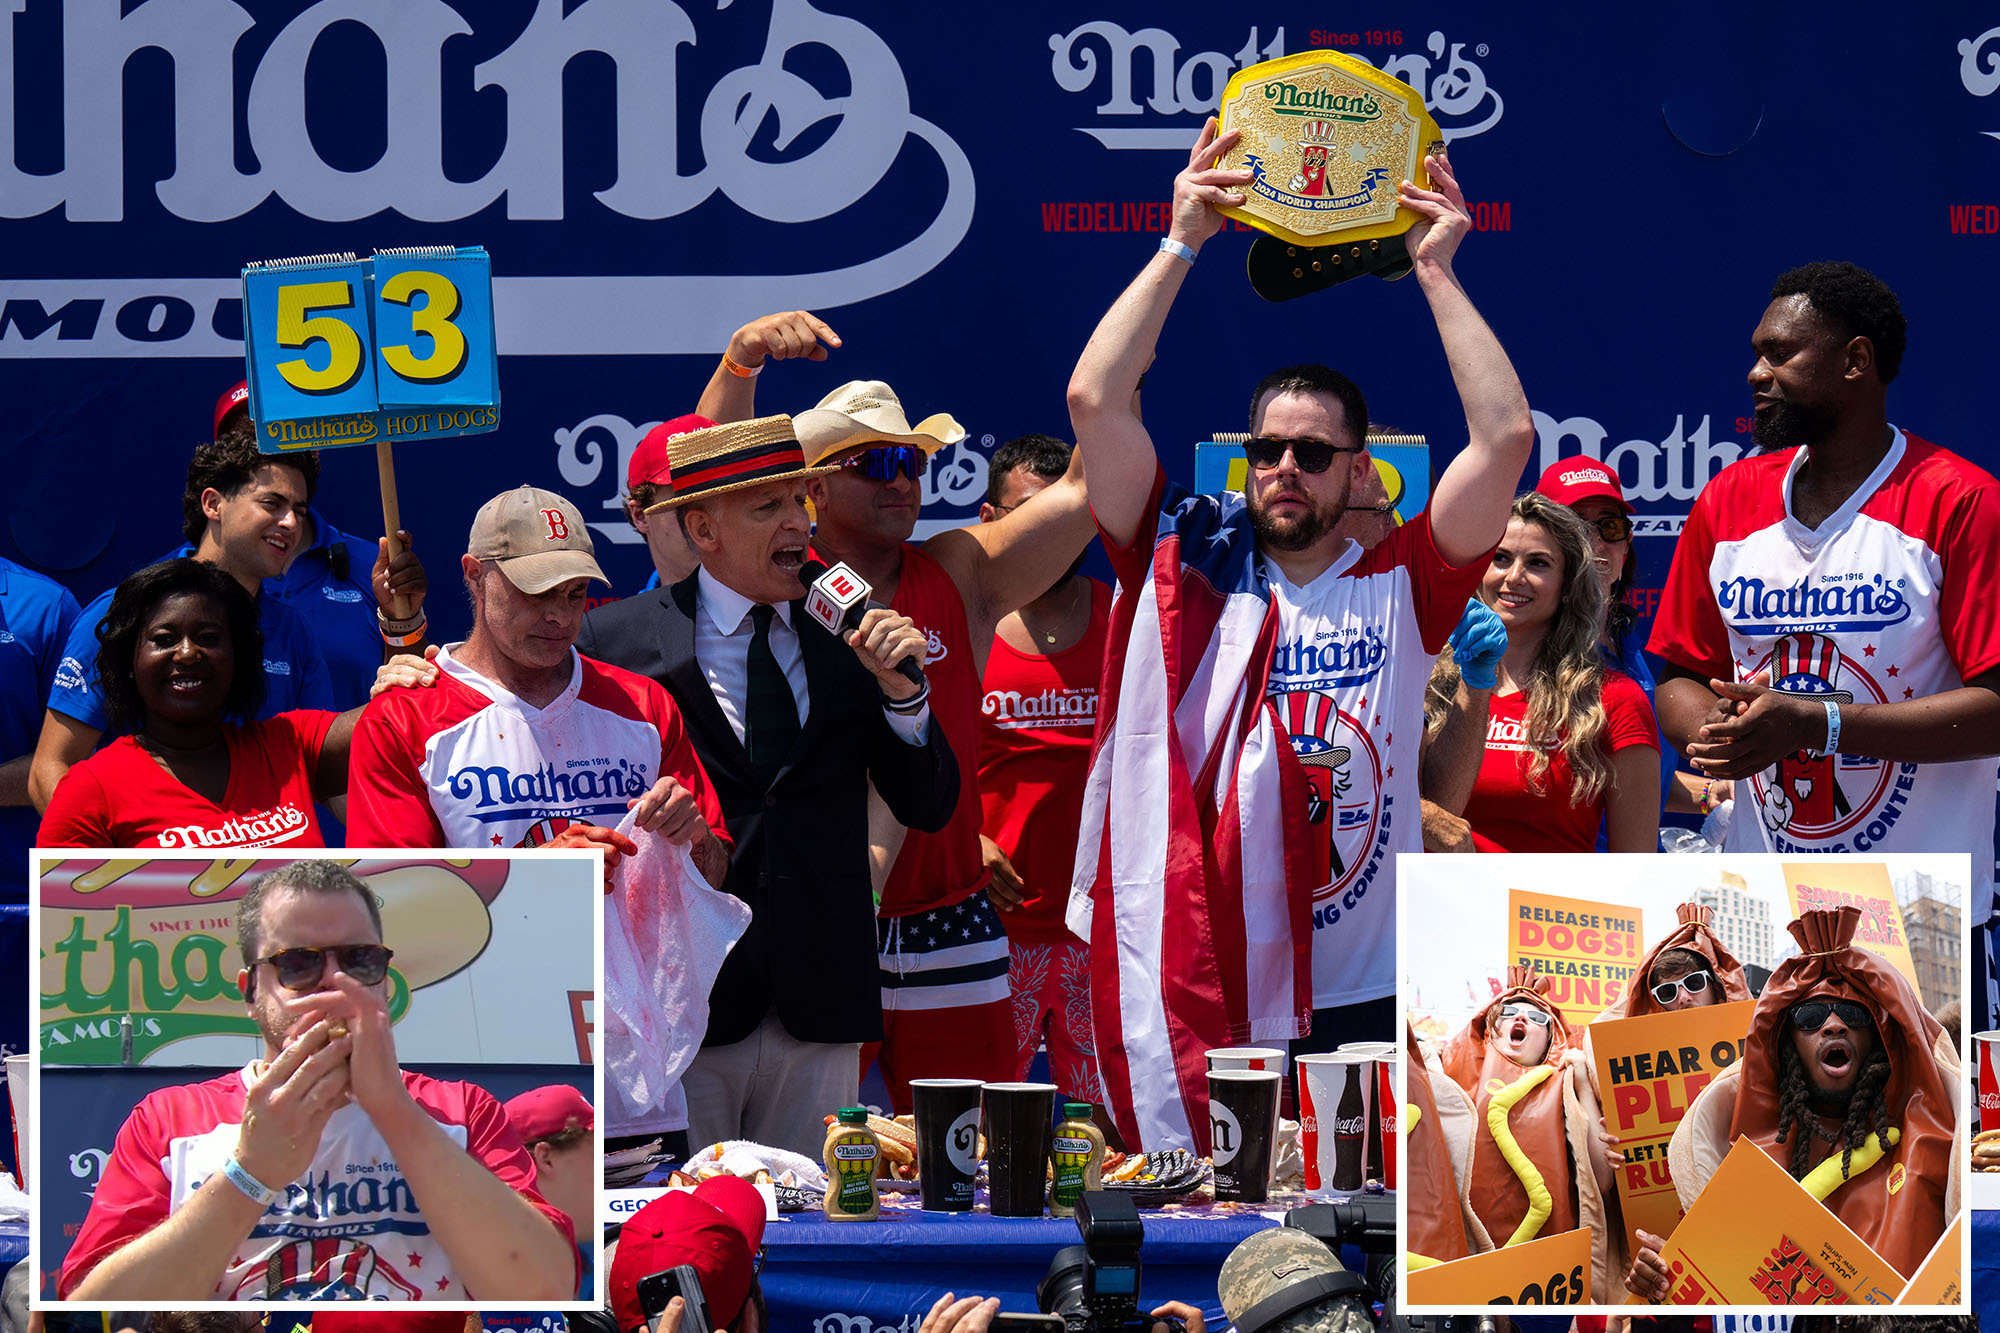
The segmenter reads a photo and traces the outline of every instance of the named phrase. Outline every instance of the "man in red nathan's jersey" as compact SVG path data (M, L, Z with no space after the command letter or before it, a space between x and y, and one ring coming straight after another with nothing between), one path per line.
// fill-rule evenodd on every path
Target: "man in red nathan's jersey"
M60 1299L160 1303L202 1300L563 1300L575 1293L579 1270L571 1222L536 1192L534 1165L499 1101L475 1084L437 1081L399 1068L387 1000L389 959L376 898L347 869L331 861L301 861L259 877L242 899L237 920L243 965L236 982L266 1043L262 1058L217 1079L161 1089L142 1101L122 1128L57 1282Z
M371 702L356 729L350 766L349 838L357 846L415 847L605 846L610 859L637 849L613 828L636 806L638 828L687 845L706 879L719 886L730 859L721 810L672 701L656 682L576 653L589 580L603 581L582 516L566 498L526 485L488 501L475 518L462 568L475 611L470 637L438 651L432 687L391 689Z

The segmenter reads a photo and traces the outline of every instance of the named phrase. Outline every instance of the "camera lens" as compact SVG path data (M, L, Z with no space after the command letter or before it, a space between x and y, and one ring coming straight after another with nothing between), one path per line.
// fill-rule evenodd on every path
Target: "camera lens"
M1084 1245L1072 1245L1057 1251L1037 1289L1037 1304L1042 1313L1063 1316L1066 1320L1074 1313L1082 1313L1085 1308L1085 1277L1087 1262L1087 1251Z

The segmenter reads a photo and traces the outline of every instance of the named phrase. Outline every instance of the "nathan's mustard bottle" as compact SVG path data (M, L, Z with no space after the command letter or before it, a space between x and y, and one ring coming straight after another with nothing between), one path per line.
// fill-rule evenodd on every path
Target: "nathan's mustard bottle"
M823 1207L830 1220L875 1220L881 1208L876 1185L881 1152L876 1134L869 1128L867 1108L853 1107L839 1109L824 1144L823 1159L829 1182Z
M1091 1106L1087 1103L1065 1103L1065 1122L1058 1126L1052 1141L1053 1177L1050 1200L1050 1215L1058 1217L1074 1216L1077 1201L1083 1192L1100 1188L1103 1158L1106 1150L1106 1140L1091 1118Z

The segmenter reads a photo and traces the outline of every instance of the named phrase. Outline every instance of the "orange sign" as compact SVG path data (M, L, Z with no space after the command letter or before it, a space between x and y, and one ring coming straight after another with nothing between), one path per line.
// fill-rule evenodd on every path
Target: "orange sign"
M1823 862L1817 859L1806 862L1785 862L1783 867L1790 904L1795 917L1804 909L1856 906L1862 913L1853 944L1878 956L1895 968L1921 997L1903 918L1892 889L1886 865L1878 862Z
M1640 912L1635 908L1509 889L1508 963L1534 966L1551 978L1549 997L1573 1030L1580 1030L1620 997L1642 958Z
M1482 1305L1527 1306L1570 1306L1591 1304L1591 1231L1581 1228L1408 1273L1403 1304L1405 1308L1430 1306L1460 1308Z
M1589 1029L1606 1128L1617 1137L1627 1163L1617 1169L1617 1188L1628 1233L1642 1229L1659 1236L1672 1235L1683 1214L1668 1167L1666 1145L1699 1091L1739 1058L1755 1002L1740 1002L1596 1023Z
M1965 1214L1962 1210L1937 1243L1895 1303L1904 1306L1946 1306L1962 1309L1966 1307L1968 1295L1961 1276L1962 1240Z
M1671 1275L1671 1305L1889 1305L1905 1287L1901 1275L1793 1180L1787 1172L1748 1139L1739 1139L1674 1231L1661 1255Z

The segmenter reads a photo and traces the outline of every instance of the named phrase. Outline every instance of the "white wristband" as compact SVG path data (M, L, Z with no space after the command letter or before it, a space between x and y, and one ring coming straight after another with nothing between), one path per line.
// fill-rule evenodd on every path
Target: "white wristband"
M252 1175L240 1164L233 1154L225 1160L222 1170L223 1176L244 1195L265 1208L269 1208L281 1197L279 1192L264 1184Z
M1180 259L1191 266L1196 262L1196 251L1187 245L1171 238L1163 237L1160 241L1159 250Z
M1826 712L1827 726L1827 737L1824 747L1819 753L1819 757L1827 757L1838 753L1841 728L1841 721L1838 703L1830 699L1822 700Z

